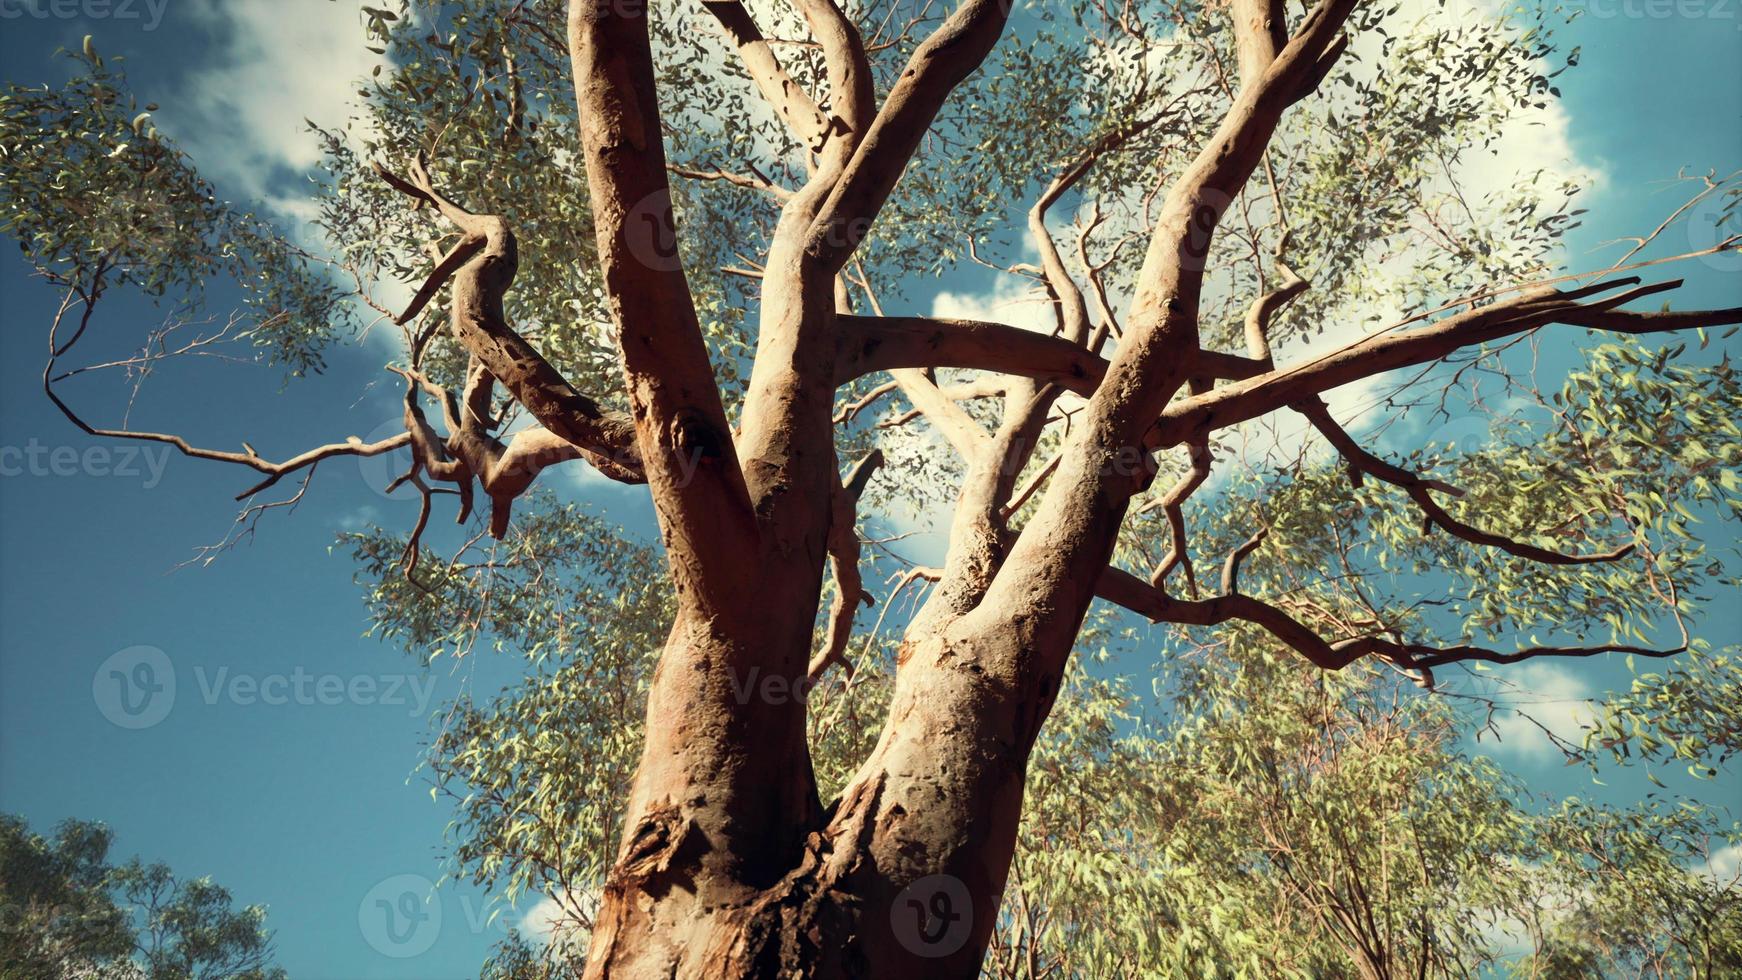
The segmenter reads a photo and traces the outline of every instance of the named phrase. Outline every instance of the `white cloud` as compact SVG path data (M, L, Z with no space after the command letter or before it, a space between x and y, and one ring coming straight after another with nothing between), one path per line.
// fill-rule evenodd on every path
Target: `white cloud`
M1742 878L1742 845L1728 845L1710 853L1703 869L1705 874L1720 885L1736 885Z
M360 530L379 523L381 519L380 509L369 503L344 511L335 519L335 523L340 529L348 531Z
M190 153L202 174L220 187L222 196L250 207L263 205L294 240L318 254L327 251L324 233L314 225L320 205L307 179L322 159L321 143L307 123L342 128L356 113L358 82L387 59L367 49L359 0L287 3L280 0L188 0L187 17L220 40L206 49L215 54L209 62L192 67L174 98L165 99L164 124ZM368 284L375 299L393 309L408 303L414 286L390 279ZM374 350L398 352L402 344L398 330L374 322L365 340ZM365 324L377 319L373 311L362 309Z
M1493 726L1499 739L1493 750L1527 762L1543 762L1560 759L1560 753L1544 728L1564 740L1578 745L1581 736L1581 726L1595 719L1591 701L1595 692L1572 670L1547 660L1535 660L1499 668L1494 672L1507 687L1500 692L1500 700L1515 707L1498 711L1493 718Z
M1013 275L999 275L989 292L976 293L941 291L934 298L930 315L937 317L1001 322L1039 333L1050 334L1056 329L1056 320L1051 305L1043 294L1028 281Z
M584 948L591 933L584 923L592 920L598 911L599 897L596 892L585 891L580 893L569 893L561 898L545 895L520 920L518 927L522 933L540 945L547 946L554 944Z
M1500 961L1520 959L1535 952L1536 944L1531 925L1516 916L1502 914L1486 924L1479 930L1489 948ZM1591 889L1588 885L1571 888L1552 882L1547 890L1535 898L1533 918L1539 929L1564 920L1575 910L1589 904ZM1520 873L1533 870L1536 866L1517 863L1507 859Z
M293 218L307 217L305 207L274 192L274 175L305 173L319 163L320 146L304 120L335 126L349 118L356 95L356 82L385 59L367 50L357 2L287 3L276 0L190 0L191 16L221 37L222 60L192 71L177 102L191 111L195 124L176 134L206 172L248 198L266 201Z

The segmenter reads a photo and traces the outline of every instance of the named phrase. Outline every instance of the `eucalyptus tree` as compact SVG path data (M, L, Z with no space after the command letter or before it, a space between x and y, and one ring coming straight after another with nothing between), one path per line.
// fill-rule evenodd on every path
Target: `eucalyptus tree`
M1705 587L1725 579L1685 522L1735 508L1734 376L1725 362L1652 387L1668 355L1616 346L1573 406L1547 399L1540 439L1502 443L1456 483L1421 451L1399 465L1356 438L1326 405L1333 388L1388 379L1438 396L1492 373L1519 389L1505 353L1558 326L1640 336L1738 323L1742 310L1635 310L1681 284L1627 275L1661 261L1631 256L1591 275L1558 268L1574 189L1536 178L1482 201L1464 193L1468 173L1500 129L1557 97L1545 14L1462 17L1352 1L1075 4L1016 13L1003 1L751 4L458 2L364 8L368 34L393 65L362 86L357 119L319 132L328 154L319 204L324 251L220 201L88 43L81 75L63 89L11 88L0 116L8 229L65 300L51 329L45 390L71 421L95 436L153 441L255 471L242 524L305 493L321 461L395 454L420 506L403 546L362 552L397 569L403 588L377 591L388 617L429 616L418 598L499 569L472 549L516 535L514 507L550 467L579 462L610 479L648 487L669 579L670 630L646 667L641 745L589 931L586 971L593 976L975 975L999 926L1031 761L1094 599L1185 630L1260 631L1303 672L1383 669L1431 690L1450 666L1612 653L1665 657L1694 646L1683 624ZM246 292L244 314L178 345L160 331L139 355L102 364L135 370L236 337L303 373L349 325L390 321L401 331L402 430L370 443L352 436L281 458L203 447L183 435L92 424L63 394L104 292L125 285L192 302L210 278L234 277ZM833 782L807 689L841 669L865 590L856 511L905 503L950 508L944 561L902 573L930 589L902 629L876 735ZM1287 465L1254 484L1227 540L1187 517L1242 424L1297 417L1343 459L1352 488ZM1020 278L1045 300L1054 329L885 312L966 258ZM480 527L458 558L437 559L423 543L438 494ZM1676 218L1714 212L1725 253L1737 184L1710 177ZM1277 350L1386 310L1378 328L1285 364ZM1364 511L1402 498L1414 516L1358 548L1349 544ZM1381 584L1411 590L1397 563L1421 569L1452 602L1375 595ZM593 605L530 609L550 625L614 613ZM579 799L609 781L584 767L562 791ZM1661 411L1615 416L1593 407L1611 396ZM1225 554L1218 582L1200 580L1192 558ZM1682 624L1681 637L1653 646L1655 618ZM302 485L285 499L258 497L291 475ZM869 411L893 398L910 405L871 425ZM399 303L379 288L394 277L415 283ZM1027 241L999 242L1014 216Z
M272 963L276 955L272 932L265 928L266 907L255 905L235 909L229 892L209 878L183 879L162 863L145 864L136 857L121 865L110 864L111 830L101 823L70 819L59 824L51 837L32 833L22 818L3 813L0 828L0 977L14 980L285 980L285 971Z
M1474 692L1421 698L1397 672L1371 664L1332 674L1300 671L1289 651L1256 630L1168 641L1156 661L1157 691L1116 669L1157 644L1102 608L1086 624L1066 684L1032 753L1016 854L982 976L998 978L1141 976L1328 977L1515 975L1721 976L1742 967L1742 890L1725 858L1742 839L1720 808L1688 799L1651 799L1624 808L1540 796L1470 745L1484 712L1462 710ZM488 980L554 980L585 975L587 941L598 924L599 894L619 837L617 802L628 789L641 743L640 692L670 618L653 549L613 544L610 526L581 510L538 501L516 521L523 530L486 568L468 567L427 594L408 587L399 571L404 535L377 530L349 535L383 636L417 654L487 643L523 651L533 669L497 695L448 707L429 759L434 786L453 803L451 871L495 892L507 921L540 930L539 943L513 932L484 966ZM1588 761L1612 779L1608 756L1723 766L1737 721L1742 660L1694 651L1665 674L1645 674L1587 725L1589 745L1567 742L1569 761ZM894 644L878 643L856 656L852 681L810 693L811 746L823 794L842 786L875 742L896 669ZM1412 515L1374 498L1355 520L1365 541L1417 540ZM1311 517L1311 500L1341 498L1340 474L1321 463L1282 509ZM1243 575L1256 586L1277 587L1289 570L1269 555L1254 555ZM1212 525L1217 535L1238 540L1248 494L1232 494ZM1332 608L1354 597L1320 585L1295 597ZM611 616L557 618L580 605L612 609ZM1480 460L1466 460L1459 479L1479 480Z

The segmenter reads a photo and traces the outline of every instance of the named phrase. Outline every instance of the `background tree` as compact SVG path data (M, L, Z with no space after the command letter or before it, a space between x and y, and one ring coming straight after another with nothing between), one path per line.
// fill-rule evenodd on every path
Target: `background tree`
M1433 690L1455 665L1555 656L1699 652L1685 624L1725 571L1686 524L1736 510L1734 379L1729 367L1626 345L1595 348L1589 369L1525 416L1526 428L1467 458L1420 450L1398 464L1361 445L1324 402L1334 387L1384 377L1393 410L1498 385L1510 398L1537 390L1521 351L1554 324L1637 336L1737 322L1742 311L1643 311L1631 305L1679 286L1627 275L1667 261L1634 253L1590 275L1557 269L1573 189L1531 179L1488 201L1462 193L1466 165L1504 124L1555 97L1544 16L1468 19L1352 2L1084 5L1014 17L1004 4L702 4L700 9L470 1L370 10L368 32L397 64L360 90L361 117L325 135L329 174L320 199L329 260L214 197L89 44L82 75L62 90L11 89L0 113L8 229L66 300L51 330L47 393L87 433L159 442L258 472L239 526L299 497L324 459L401 452L420 507L408 538L358 541L384 623L436 651L466 650L491 615L615 647L615 712L639 695L648 723L540 792L559 808L599 806L594 789L622 785L619 750L640 755L598 865L479 851L476 872L550 885L603 868L585 968L596 975L975 975L1000 928L1027 780L1094 598L1106 599L1228 659L1256 632L1253 655ZM297 373L369 308L401 327L404 432L370 444L352 437L283 458L203 448L177 435L89 425L59 393L105 289L133 285L191 304L213 274L251 283L248 310L225 325ZM671 593L625 598L637 617L668 601L669 635L646 663L598 603L627 554L604 539L570 593L537 589L549 543L589 532L571 515L511 512L545 469L576 460L652 493ZM1390 835L1444 831L1411 823L1409 803L1460 790L1430 781L1384 803L1396 818L1337 843L1320 915L1290 924L1361 970L1444 965L1474 949L1466 922L1428 935L1404 910L1436 908L1434 868L1412 899L1379 903L1353 889L1400 887ZM861 654L893 641L894 676L821 702L794 694L841 668L864 590L857 510L950 506L949 548L940 568L906 568L895 585L929 584L924 601ZM1010 272L1045 300L1054 330L896 314L904 286L966 258ZM508 750L549 761L619 714L573 697L474 708L465 719L520 735ZM1300 419L1342 459L1349 485L1331 480L1304 436L1282 460L1240 458L1231 437L1271 414ZM1227 840L1275 866L1293 840L1342 828L1350 803L1335 794L1263 839ZM1355 785L1392 724L1433 744L1432 704L1402 709L1330 756ZM519 778L463 727L442 770L510 797ZM162 357L221 345L226 329L93 364L140 374ZM1316 333L1377 316L1383 327L1285 364L1273 353ZM428 525L437 493L455 495L463 540L435 555ZM1715 203L1728 229L1738 184L1711 176L1688 204ZM1679 699L1677 738L1711 742L1692 699ZM1248 473L1214 503L1194 497L1230 462ZM1014 200L1029 200L1024 244L999 242ZM517 813L490 801L465 815L487 834ZM543 599L498 610L497 573ZM1619 931L1566 955L1632 956ZM1178 905L1183 957L1209 909ZM551 822L523 846L545 849L582 824ZM374 292L393 277L422 281L402 303ZM256 497L290 474L303 481L288 497ZM1164 808L1145 830L1179 828Z
M146 865L135 858L117 867L107 863L112 834L104 824L75 820L63 821L51 839L30 832L22 818L0 814L0 906L6 914L0 924L0 977L19 980L283 980L286 972L272 965L274 951L271 933L264 928L266 909L256 904L235 910L228 892L207 878L180 880L162 863Z

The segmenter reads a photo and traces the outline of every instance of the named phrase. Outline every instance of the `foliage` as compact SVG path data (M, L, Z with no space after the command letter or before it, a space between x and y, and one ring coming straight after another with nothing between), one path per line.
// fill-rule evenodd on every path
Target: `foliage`
M1547 805L1472 745L1482 717L1455 700L1425 695L1388 668L1359 667L1335 675L1308 671L1261 634L1244 631L1217 645L1173 647L1152 695L1140 694L1113 668L1154 639L1104 611L1097 618L1032 758L1021 843L988 976L1282 976L1463 975L1485 965L1529 975L1580 956L1602 963L1658 964L1665 977L1707 963L1721 973L1742 937L1742 891L1699 872L1710 853L1742 838L1717 813L1690 800L1620 810L1575 800ZM455 868L524 908L529 897L558 896L567 933L561 946L541 948L518 936L501 946L487 976L554 977L577 971L597 887L616 847L618 810L635 758L647 659L616 656L612 650L651 650L664 632L663 606L637 608L633 598L596 633L532 654L530 676L483 708L463 703L431 748L431 773L460 814L450 829ZM893 665L889 650L860 657L852 684L828 681L811 694L815 762L826 790L840 784L874 741ZM563 548L541 550L541 576L506 588L476 575L457 590L490 589L505 604L534 608L596 581L588 558L605 524L567 509ZM624 545L606 572L618 588L652 580L653 553ZM1701 700L1736 700L1742 686L1730 675L1696 689Z
M108 963L127 958L133 951L133 939L124 914L106 888L107 854L112 836L106 827L72 820L60 826L52 840L31 834L21 818L9 814L0 816L0 902L6 914L0 925L0 975L9 980L33 980L64 975L82 965Z
M10 86L0 93L0 230L13 237L33 267L52 282L74 288L91 301L110 288L132 287L186 311L200 307L208 282L230 280L239 286L250 317L244 338L296 375L322 369L322 350L351 319L351 308L323 265L281 235L267 219L224 202L152 120L156 104L140 107L129 92L119 58L104 60L87 37L83 51L67 53L76 70L62 88Z
M1627 692L1619 692L1606 700L1601 718L1585 737L1585 749L1608 750L1618 759L1686 764L1692 774L1711 777L1736 754L1742 733L1742 705L1731 693L1742 688L1742 662L1733 648L1717 655L1694 651L1678 659L1664 671L1637 674Z
M30 832L22 818L0 814L0 908L6 913L0 924L0 978L16 980L285 980L285 971L272 965L273 939L264 926L265 908L257 905L234 909L230 893L207 878L180 880L163 863L145 865L136 858L118 867L107 863L112 833L101 823L73 820L62 822L51 839Z

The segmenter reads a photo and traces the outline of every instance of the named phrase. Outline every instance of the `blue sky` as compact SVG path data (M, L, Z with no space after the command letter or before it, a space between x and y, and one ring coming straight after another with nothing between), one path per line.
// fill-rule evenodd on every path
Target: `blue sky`
M106 820L118 831L118 851L166 861L183 874L214 876L244 902L269 903L282 963L298 979L472 977L501 928L485 924L486 895L450 884L411 917L390 921L379 907L439 876L442 832L450 813L415 772L432 709L467 688L490 694L517 675L516 659L485 654L423 672L397 650L361 637L368 623L346 556L328 549L336 532L370 520L408 525L415 505L380 495L386 467L346 460L326 465L295 515L268 517L257 536L207 568L175 566L227 532L244 473L178 457L83 456L95 445L56 415L39 390L44 331L56 300L10 255L0 262L0 443L18 463L0 481L0 803L44 828L67 816ZM156 120L232 198L265 197L293 209L299 173L314 157L300 120L337 121L352 79L372 64L349 1L138 0L121 19L122 4L64 4L105 17L0 19L5 78L33 84L62 77L51 52L92 32L105 55L126 54L137 93L164 105ZM1581 66L1563 77L1565 129L1541 134L1545 148L1600 176L1581 205L1592 211L1569 245L1580 268L1603 241L1651 227L1682 199L1662 185L1679 170L1728 172L1742 165L1742 14L1733 3L1683 3L1666 16L1645 16L1647 5L1598 0L1561 38L1584 49ZM322 440L388 430L398 413L380 372L380 348L336 352L327 374L281 391L275 371L208 364L176 365L151 382L133 424L186 433L204 445L231 446L246 438L267 455L285 455ZM161 656L177 682L172 710L153 726L130 730L106 717L130 718L105 687L109 674ZM1551 792L1589 792L1585 776L1542 754L1513 746L1498 756ZM1625 679L1621 666L1518 675L1559 695L1593 693ZM1735 265L1694 269L1678 306L1736 304ZM622 521L645 528L649 512L639 491L594 483L571 484ZM105 327L128 342L163 315L138 301L116 300L103 313ZM80 390L81 403L96 418L118 418L125 394L96 383ZM941 283L958 302L986 302L993 285L972 273ZM1707 622L1709 636L1742 636L1735 609ZM1742 804L1734 786L1704 786L1702 793Z

